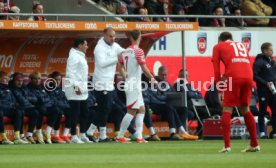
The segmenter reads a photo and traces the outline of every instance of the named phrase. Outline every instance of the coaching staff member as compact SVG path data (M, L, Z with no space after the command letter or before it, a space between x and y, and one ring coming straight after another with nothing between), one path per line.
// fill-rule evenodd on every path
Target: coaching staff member
M272 58L273 52L272 44L267 42L261 45L261 49L262 53L257 55L253 66L254 76L254 80L256 81L259 100L260 111L258 119L258 121L260 132L260 137L265 139L265 135L264 130L265 130L264 117L266 113L267 106L271 107L272 113L272 117L271 121L273 130L271 135L272 138L276 138L276 103L275 105L276 99L276 94L273 94L273 84L275 87L276 81L276 65Z
M88 48L87 42L84 38L80 37L75 40L73 44L73 48L71 48L67 62L66 71L66 77L64 85L65 95L69 101L70 107L71 129L71 136L72 134L71 143L86 143L91 141L85 136L87 120L88 110L87 102L88 94L88 90L87 86L88 80L88 64L86 59L85 54ZM79 120L80 126L80 137L77 136L76 131L76 127Z
M113 99L114 91L114 79L116 68L118 61L118 57L123 50L115 41L116 32L110 27L107 28L103 30L103 38L100 38L94 50L95 64L95 69L93 77L93 81L95 90L95 95L98 105L98 110L95 117L96 122L91 124L88 130L92 135L96 127L95 125L99 126L100 135L99 142L107 142L111 141L106 135L106 125L109 114L112 108Z

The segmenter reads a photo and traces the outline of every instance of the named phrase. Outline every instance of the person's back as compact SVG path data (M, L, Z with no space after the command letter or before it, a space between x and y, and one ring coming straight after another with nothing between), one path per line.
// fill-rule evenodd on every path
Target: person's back
M141 83L141 77L142 71L140 66L138 65L140 64L144 64L145 62L144 53L142 49L134 46L133 45L129 47L122 53L122 54L124 66L126 70L127 74L127 77L126 82L134 82Z
M253 74L252 69L250 63L248 52L246 48L242 43L229 40L228 40L224 42L219 42L214 48L213 50L214 54L212 59L213 63L215 61L221 60L225 65L226 78L229 79L230 76L234 79L248 79L253 80ZM215 66L215 71L218 71L217 67L219 67L219 65ZM220 79L220 76L215 76L216 79Z

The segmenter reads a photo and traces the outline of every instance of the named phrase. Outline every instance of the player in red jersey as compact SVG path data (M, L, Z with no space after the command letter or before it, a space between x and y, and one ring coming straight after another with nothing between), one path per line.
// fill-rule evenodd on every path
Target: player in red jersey
M240 113L244 115L244 119L247 129L249 132L251 141L250 142L250 146L241 152L256 152L260 150L260 146L258 144L256 132L256 124L253 116L249 108L251 98L253 81L253 74L252 69L249 58L248 52L246 48L242 43L238 42L234 42L232 39L232 34L228 32L222 32L219 37L219 43L213 47L213 55L212 60L214 69L215 77L215 81L217 82L221 81L220 75L220 61L224 64L225 68L226 82L229 87L222 89L225 91L220 93L220 97L223 98L223 103L222 124L224 140L224 148L218 152L231 152L230 143L231 117L232 112L234 106L240 106Z

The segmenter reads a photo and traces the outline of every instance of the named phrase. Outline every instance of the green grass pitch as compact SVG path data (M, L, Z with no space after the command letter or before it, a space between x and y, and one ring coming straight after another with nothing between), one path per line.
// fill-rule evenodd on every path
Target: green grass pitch
M84 167L93 168L151 168L155 167L162 168L183 168L187 167L194 168L240 168L272 168L276 168L276 140L260 140L261 152L253 153L242 153L239 151L248 146L249 140L232 140L232 152L223 154L216 152L223 147L223 140L206 140L202 141L182 141L174 142L170 141L158 142L150 142L147 144L138 144L134 143L130 144L106 143L88 144L64 144L42 145L12 145L10 146L0 145L0 168L80 168Z

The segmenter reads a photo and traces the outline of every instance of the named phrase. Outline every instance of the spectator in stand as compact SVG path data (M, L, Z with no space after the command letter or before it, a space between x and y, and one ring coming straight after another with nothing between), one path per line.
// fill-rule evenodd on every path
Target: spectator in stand
M133 12L134 14L143 15L148 15L148 11L146 7L145 9L144 2L145 4L144 0L134 0L136 8L135 6L135 8ZM148 22L150 21L150 18L146 17L138 17L140 18L136 18L135 21Z
M19 14L20 12L20 8L16 6L14 6L9 9L9 13L15 13ZM9 16L8 19L11 20L19 20L20 16Z
M145 5L144 3L145 8L147 8L148 12L148 14L152 15L156 15L157 14L157 10L158 6L159 5L158 0L149 0L145 1ZM155 18L152 20L157 21L157 19Z
M25 139L23 127L24 116L28 117L29 118L27 136L27 142L28 140L30 144L36 144L35 140L33 138L33 134L35 126L37 122L39 113L35 106L35 105L32 104L28 98L28 90L24 84L23 85L23 81L24 77L22 73L18 72L17 72L12 75L12 79L9 83L9 87L13 93L18 102L19 106L19 108L23 110L24 111L24 115L22 115L21 123L22 121L21 128L21 132L20 130L21 135L21 139Z
M215 3L211 2L213 1L207 0L197 0L194 4L191 10L191 14L200 15L212 15L212 11L215 6ZM200 18L199 19L199 25L202 26L208 26L211 21L212 23L212 19Z
M157 14L164 15L169 15L169 1L167 0L162 0L162 3L159 3L158 7L157 5ZM167 22L171 22L171 19L168 17L164 17L159 19L161 20L159 21Z
M148 15L147 10L147 9L143 7L138 7L140 8L135 8L134 10L134 14L139 15ZM135 18L135 21L142 22L148 22L151 20L147 17L143 17L145 16L141 17Z
M263 0L263 3L271 7L273 11L272 16L276 16L276 1L274 0L275 1L269 0ZM276 27L276 19L270 19L270 25L274 27Z
M43 15L44 11L44 9L43 5L39 3L35 3L33 6L32 10L33 12L33 14L42 14L38 16L31 16L27 19L30 21L46 21L46 19Z
M50 74L48 79L48 83L47 87L49 87L49 89L47 89L48 93L52 99L56 101L56 105L59 110L60 115L58 117L55 123L54 128L54 136L52 136L52 142L57 143L70 143L70 139L68 135L69 134L70 126L70 106L65 94L62 90L62 77L60 72L56 71L55 71ZM61 137L59 132L62 116L65 116L66 119L65 126L63 133L63 134Z
M186 11L184 12L189 12L194 3L194 0L172 0L173 7L175 5L179 5L184 7L182 8Z
M210 22L208 26L219 27L225 27L225 18L213 18L211 22ZM223 15L223 11L222 7L218 6L217 6L213 8L213 12L212 12L214 16L223 16L224 14Z
M10 8L10 7L15 6L9 1L11 0L1 0L1 1L4 5L3 13L8 13L8 12Z
M181 5L175 4L174 6L173 4L172 13L174 15L179 15L184 17L180 18L171 18L172 21L177 22L188 22L189 20L185 18L184 19L185 12L184 7Z
M4 3L2 2L0 2L0 12L2 13L4 10Z
M272 9L271 7L266 5L260 0L244 0L242 4L242 9L241 7L242 13L242 15L247 16L245 15L254 16L270 16L272 13ZM268 26L270 20L267 18L261 19L257 18L259 19L245 19L245 23L246 22L248 26L253 27L264 27Z
M1 14L2 13L4 13L4 7L5 7L3 2L0 2L0 15L0 20L6 20L6 16L2 15Z
M227 27L241 27L239 26L243 27L247 26L247 25L242 18L238 18L240 19L226 19L226 23L225 23ZM241 9L239 8L234 8L232 12L233 16L241 16Z
M218 2L218 6L220 6L224 9L223 10L224 15L230 15L234 13L232 11L235 9L233 8L238 8L239 6L239 0L221 0Z
M29 90L30 94L35 95L36 99L35 105L39 112L39 117L36 126L37 131L35 132L35 136L40 144L44 144L45 143L43 138L43 134L46 139L45 141L49 144L52 144L51 137L51 132L57 119L60 114L59 109L55 106L55 102L48 94L43 86L41 86L41 74L38 72L34 72L29 75L30 81L30 82L27 86ZM42 131L43 118L44 116L48 116L47 126L46 130Z
M128 11L127 4L122 1L119 1L116 8L116 14L123 15L128 15L129 14ZM124 19L126 21L130 20L127 18L121 18Z
M8 86L9 76L8 78L8 73L4 71L0 71L0 120L0 136L2 136L2 144L27 144L28 142L23 139L20 138L20 130L22 119L23 111L20 107L19 109L16 99L10 90ZM5 133L3 119L4 116L10 118L14 127L14 142L11 142L7 137Z

